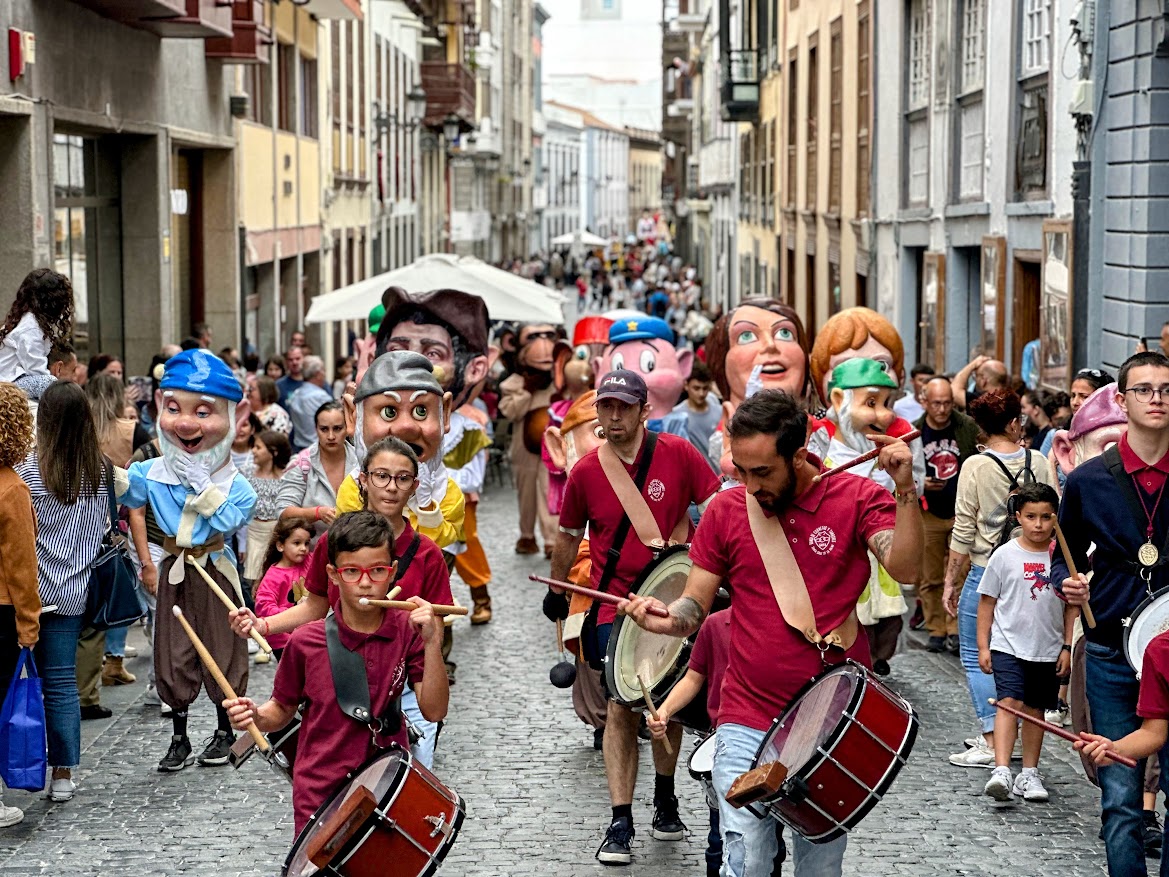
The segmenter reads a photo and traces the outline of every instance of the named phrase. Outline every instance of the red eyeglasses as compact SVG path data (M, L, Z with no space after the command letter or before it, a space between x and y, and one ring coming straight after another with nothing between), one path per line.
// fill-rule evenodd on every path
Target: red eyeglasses
M393 566L378 565L373 567L347 566L337 568L337 574L345 583L356 584L360 582L364 576L368 576L372 584L385 584L391 577L393 573Z

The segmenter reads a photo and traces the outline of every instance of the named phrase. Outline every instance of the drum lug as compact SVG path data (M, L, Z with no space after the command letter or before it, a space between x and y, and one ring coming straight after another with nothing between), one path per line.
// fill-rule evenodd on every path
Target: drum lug
M1121 620L1122 627L1129 628L1132 624L1132 617L1126 617Z
M441 834L445 837L448 836L454 824L446 822L446 813L435 816L428 816L424 817L424 821L433 826L430 837L434 838Z
M809 791L807 784L801 777L790 777L784 782L783 791L784 797L794 803L800 803L808 797Z

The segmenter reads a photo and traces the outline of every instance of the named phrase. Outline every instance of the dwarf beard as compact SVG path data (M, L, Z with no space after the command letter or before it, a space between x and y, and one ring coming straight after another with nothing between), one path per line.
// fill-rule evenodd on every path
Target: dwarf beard
M838 428L836 438L842 444L860 453L864 453L872 449L874 445L863 432L858 432L853 425L851 414L853 391L845 390L840 411L835 418Z

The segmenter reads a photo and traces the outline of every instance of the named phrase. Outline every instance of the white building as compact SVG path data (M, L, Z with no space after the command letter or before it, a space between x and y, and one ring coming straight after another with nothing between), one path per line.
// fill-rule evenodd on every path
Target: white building
M547 203L543 215L543 229L542 238L546 242L560 235L583 229L586 223L582 201L581 158L584 129L584 121L580 113L554 104L544 103L546 130L544 140L545 184L547 192Z

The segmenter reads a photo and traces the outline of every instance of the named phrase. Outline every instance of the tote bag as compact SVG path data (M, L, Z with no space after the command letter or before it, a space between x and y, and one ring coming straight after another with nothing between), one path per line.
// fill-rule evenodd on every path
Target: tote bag
M44 788L47 768L46 725L41 683L30 648L24 647L21 652L0 713L0 777L9 788L38 792Z
M137 587L137 578L124 537L118 532L116 503L114 494L112 466L105 461L109 505L110 527L92 567L87 598L86 620L88 626L100 631L126 626L141 618L147 610Z

